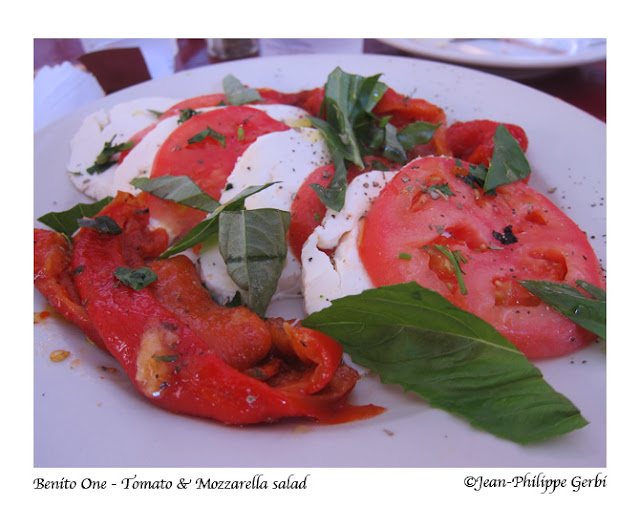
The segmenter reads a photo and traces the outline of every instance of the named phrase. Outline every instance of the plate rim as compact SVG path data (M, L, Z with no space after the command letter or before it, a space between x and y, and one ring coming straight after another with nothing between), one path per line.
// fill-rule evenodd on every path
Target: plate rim
M435 47L424 47L412 42L412 38L382 38L377 40L397 49L424 57L429 57L444 61L480 67L502 69L532 70L557 69L599 62L606 59L606 41L602 47L595 50L558 58L519 59L512 57L498 58L490 55L484 56L450 52L439 50Z

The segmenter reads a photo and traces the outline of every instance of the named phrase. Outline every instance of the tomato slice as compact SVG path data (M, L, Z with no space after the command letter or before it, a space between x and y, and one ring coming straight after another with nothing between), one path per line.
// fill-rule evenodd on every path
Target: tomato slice
M245 106L230 106L197 114L180 125L171 133L156 153L150 177L187 175L201 188L215 199L219 199L228 177L233 170L237 160L248 147L260 136L268 133L290 129L287 125L272 118L262 111ZM150 204L151 215L164 223L174 223L172 232L178 235L191 228L204 218L204 213L158 199L151 199ZM214 132L196 143L189 140L208 130Z
M225 186L227 177L233 169L238 158L258 137L265 134L290 129L287 125L272 118L262 111L242 106L230 106L201 113L192 117L174 130L159 149L156 155L150 176L155 177L166 175L187 175L206 192L217 200ZM189 141L208 129L214 131L222 140L207 136L197 142Z
M426 157L411 162L385 187L371 207L364 224L359 249L360 257L373 283L377 286L414 281L439 293L456 305L486 320L530 358L565 355L594 341L596 337L553 310L518 284L518 280L545 280L575 285L575 280L583 280L604 288L604 280L599 262L584 234L561 210L525 183L519 182L500 187L494 197L471 187L461 177L469 167L458 168L454 159L443 157ZM445 252L457 252L466 294L456 275L455 266ZM447 185L454 195L437 194L435 185Z
M162 120L180 114L181 110L186 109L199 109L224 105L226 97L224 93L213 93L215 94L200 95L195 97L191 97L175 104L164 112L158 120Z
M318 115L323 96L323 88L318 88L289 93L277 91L269 88L258 88L262 101L254 103L259 105L278 104L291 105L305 109L313 115ZM164 112L160 117L161 120L178 114L184 109L199 109L219 106L226 104L226 95L223 93L214 93L189 98L177 103Z
M291 207L291 221L289 226L288 237L290 249L299 261L300 260L302 247L315 228L321 223L327 211L326 207L321 201L316 192L310 185L318 184L326 188L335 174L335 168L332 163L312 171L297 192ZM354 165L349 166L347 174L347 181L350 182L360 174L373 170L377 167L384 167L388 170L398 170L400 165L385 158L369 156L364 158L364 168L361 169Z
M473 164L480 164L489 165L493 152L494 145L493 139L496 129L500 123L495 121L487 120L474 120L465 122L457 122L448 127L446 131L446 139L452 156L456 157ZM503 124L520 145L523 151L526 151L528 147L528 139L526 133L520 126L512 124Z

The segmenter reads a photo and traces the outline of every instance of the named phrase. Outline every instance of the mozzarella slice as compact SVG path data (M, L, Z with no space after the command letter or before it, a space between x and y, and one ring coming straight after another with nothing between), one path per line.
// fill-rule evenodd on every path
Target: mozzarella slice
M329 210L322 222L314 231L304 245L302 251L302 281L305 312L309 314L329 306L332 300L349 295L354 295L374 287L360 259L358 251L358 240L363 222L372 203L384 187L394 176L396 172L371 171L356 177L348 186L343 209L339 212ZM332 259L323 250L336 249Z
M118 104L108 111L101 110L87 117L71 142L71 156L68 168L72 182L81 191L91 198L98 200L108 196L113 196L120 190L135 194L138 190L128 184L133 178L149 176L157 150L179 124L177 116L167 118L160 122L132 149L123 162L99 174L89 174L86 169L93 165L97 155L102 151L106 142L112 141L112 145L126 142L135 134L157 121L157 115L150 111L163 111L175 104L178 100L171 98L146 98ZM304 109L287 105L250 105L249 107L261 110L273 118L292 127L310 126L308 114ZM220 107L202 108L198 111L214 110Z
M133 135L157 121L157 116L153 111L163 111L177 102L176 98L156 97L151 97L118 104L109 110L100 110L88 116L83 122L80 128L71 141L71 153L67 169L74 186L91 198L98 200L115 194L114 185L115 170L109 169L99 174L88 174L87 169L93 165L96 158L103 149L105 144L111 141L114 146L128 141Z
M227 202L244 188L253 185L260 185L275 181L279 182L245 200L246 209L274 208L289 212L296 193L309 174L318 167L326 165L331 162L330 153L321 133L313 128L299 128L280 132L269 133L256 140L239 159L227 182L227 189L220 197L221 204ZM231 300L239 289L227 274L226 267L216 244L201 248L199 264L202 278L209 290L217 301L223 304ZM289 251L274 299L300 297L302 288L301 279L301 267L296 257Z

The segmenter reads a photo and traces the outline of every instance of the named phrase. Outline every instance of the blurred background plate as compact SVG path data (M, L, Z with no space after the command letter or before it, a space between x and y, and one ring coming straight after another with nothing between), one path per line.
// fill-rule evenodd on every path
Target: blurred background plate
M468 65L494 67L498 68L541 69L561 68L600 61L606 59L606 39L600 38L430 38L399 38L395 39L378 39L391 46L421 56Z

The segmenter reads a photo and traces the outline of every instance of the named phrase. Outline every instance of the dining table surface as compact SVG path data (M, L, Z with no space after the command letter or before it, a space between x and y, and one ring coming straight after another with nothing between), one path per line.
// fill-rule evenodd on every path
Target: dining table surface
M106 95L153 78L139 48L135 47L93 51L87 51L87 45L80 39L34 39L34 76L46 66L53 66L68 62L93 74ZM500 75L560 99L588 113L606 123L606 59L560 68L552 68L529 72L511 73L499 68L471 67L478 70ZM206 39L173 39L174 54L171 71L178 72L220 62L208 49ZM434 61L434 59L402 50L379 39L363 39L360 47L363 54L374 54L407 57ZM247 58L258 58L262 56L260 50L254 50Z

